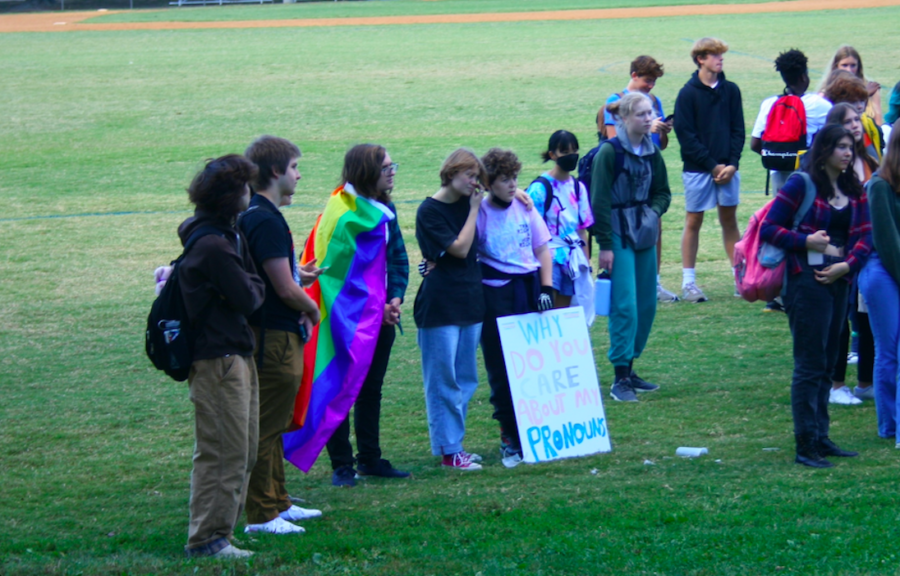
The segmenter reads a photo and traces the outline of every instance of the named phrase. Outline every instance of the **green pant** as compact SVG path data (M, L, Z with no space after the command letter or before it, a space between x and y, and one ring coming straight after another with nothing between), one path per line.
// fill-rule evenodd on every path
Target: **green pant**
M610 346L608 357L613 366L626 366L634 359L640 356L647 342L655 316L657 300L656 287L657 266L656 257L656 246L636 252L631 246L623 247L621 237L613 234L613 252L614 256L611 274L611 297L609 323Z

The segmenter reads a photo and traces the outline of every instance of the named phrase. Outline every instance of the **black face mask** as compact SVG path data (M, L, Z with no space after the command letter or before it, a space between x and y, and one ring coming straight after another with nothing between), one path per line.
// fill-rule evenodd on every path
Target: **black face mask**
M579 153L571 153L557 158L556 163L562 170L566 172L570 172L576 169L579 158Z

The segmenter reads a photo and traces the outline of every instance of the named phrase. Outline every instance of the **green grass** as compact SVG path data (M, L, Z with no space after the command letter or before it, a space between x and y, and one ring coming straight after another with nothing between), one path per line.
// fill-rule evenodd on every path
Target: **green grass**
M609 21L302 29L158 31L1 35L0 195L5 200L0 236L0 573L5 574L649 574L897 574L896 527L900 519L894 444L877 439L873 405L832 410L834 437L862 455L827 472L802 469L791 463L790 338L784 317L732 298L728 268L712 213L702 233L698 278L713 300L707 304L661 306L647 352L638 364L643 375L664 387L635 406L605 403L614 451L606 455L506 470L499 463L486 381L471 404L467 448L486 455L486 470L471 477L445 474L430 455L411 302L418 282L414 277L404 308L406 335L397 339L385 391L383 438L386 457L415 475L409 482L369 480L354 490L333 490L326 457L306 476L290 469L287 488L326 512L301 538L237 537L258 554L249 562L230 565L184 560L193 412L185 388L154 371L142 353L141 330L152 299L152 270L179 253L174 229L190 213L184 188L204 158L243 149L259 133L291 137L304 151L297 205L285 213L298 238L309 229L338 177L343 153L352 142L383 142L400 165L395 195L412 262L418 260L413 218L418 201L436 190L439 163L456 145L512 147L524 161L522 185L540 172L538 156L551 131L565 127L580 135L584 150L594 142L592 119L601 101L624 85L629 60L639 53L653 53L667 68L656 90L668 111L691 70L689 40L713 33L731 44L725 65L728 76L742 87L748 129L763 98L781 89L770 60L781 50L797 45L819 71L850 30L871 76L889 86L898 75L899 40L882 26L900 17L900 8L820 13ZM676 197L664 223L663 281L671 288L680 282L678 249L683 206L677 143L664 153ZM764 175L754 154L745 150L741 223L763 202ZM610 381L605 324L592 329L595 356L605 391ZM711 455L694 461L672 458L677 445L707 445Z
M557 10L647 7L667 5L755 3L759 0L729 0L725 1L705 0L561 0L551 3L544 0L393 0L369 2L306 2L294 4L275 4L259 6L191 7L151 11L125 12L100 16L90 19L91 23L125 22L186 21L223 21L280 19L362 17L508 12L521 12Z

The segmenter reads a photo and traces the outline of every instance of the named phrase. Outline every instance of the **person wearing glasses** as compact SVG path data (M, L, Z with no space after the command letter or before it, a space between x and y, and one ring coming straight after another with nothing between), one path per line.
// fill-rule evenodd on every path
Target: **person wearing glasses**
M373 144L362 144L353 147L346 153L342 176L344 189L378 202L390 209L394 216L388 223L387 258L387 296L382 323L371 366L361 388L354 407L354 425L358 451L355 470L350 435L349 415L333 434L326 446L333 467L332 484L336 486L349 487L355 486L357 476L376 476L388 478L406 478L410 473L396 469L388 460L382 458L379 429L382 389L395 337L395 327L400 326L400 309L408 284L409 264L403 236L397 219L397 210L390 197L398 167L384 147Z
M575 135L565 130L558 130L550 136L547 151L542 153L543 162L554 161L554 166L533 181L526 192L534 202L534 209L543 216L551 235L550 248L553 262L552 277L556 308L567 308L576 294L576 288L589 291L591 284L589 268L589 229L594 223L589 194L585 188L572 173L577 167L579 156L579 144Z

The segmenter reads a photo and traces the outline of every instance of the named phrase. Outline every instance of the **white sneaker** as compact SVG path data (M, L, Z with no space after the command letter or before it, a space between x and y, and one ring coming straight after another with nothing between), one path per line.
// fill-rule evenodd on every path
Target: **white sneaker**
M240 549L230 544L224 548L209 557L220 559L239 558L246 558L252 556L253 552L241 549Z
M693 282L683 286L683 300L687 302L693 303L706 302L708 299L699 287Z
M854 365L858 364L859 358L858 359L858 354L853 352L849 352L848 355L847 360L847 364L850 365Z
M856 398L847 386L843 386L837 389L832 388L829 395L829 403L843 405L855 405L862 404L862 400Z
M322 517L322 511L315 509L307 509L294 505L293 505L287 510L280 513L280 517L285 520L291 522L296 522L314 518Z
M665 303L673 303L679 301L679 297L674 293L664 288L661 283L657 283L657 298L658 302Z
M305 529L303 527L290 523L279 516L263 524L250 524L245 527L245 533L258 533L281 534L304 533Z

